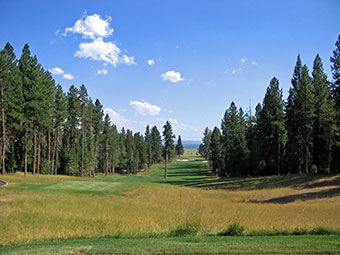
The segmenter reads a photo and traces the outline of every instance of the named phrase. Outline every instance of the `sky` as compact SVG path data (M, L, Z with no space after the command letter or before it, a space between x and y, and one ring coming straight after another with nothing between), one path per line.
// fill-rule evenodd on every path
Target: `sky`
M98 98L114 124L120 129L123 127L144 133L146 125L157 125L161 132L167 119L171 122L175 135L181 135L182 140L201 140L204 128L219 127L224 113L233 101L245 111L254 112L255 105L262 102L267 87L274 76L279 79L286 100L297 55L300 54L303 63L311 70L315 56L319 54L323 61L326 74L332 80L329 58L335 48L335 43L340 33L340 0L261 1L243 0L228 1L208 0L141 1L135 0L95 1L74 1L0 0L0 49L8 42L14 47L16 55L19 59L23 46L28 42L32 54L37 56L39 62L45 69L50 71L57 84L61 85L66 93L72 84L79 88L84 83L93 102Z

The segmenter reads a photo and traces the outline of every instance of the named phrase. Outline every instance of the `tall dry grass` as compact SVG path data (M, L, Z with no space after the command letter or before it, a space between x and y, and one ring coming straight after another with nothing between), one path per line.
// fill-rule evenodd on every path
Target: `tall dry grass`
M203 190L176 186L155 184L144 184L134 191L126 192L124 196L110 195L96 195L23 191L5 188L0 190L0 244L3 245L34 242L38 240L53 239L64 239L78 237L125 236L140 235L144 236L169 234L181 230L190 229L201 234L214 234L224 231L228 225L237 222L248 231L275 230L292 230L298 228L312 229L318 227L323 227L331 229L340 229L340 201L338 197L321 199L307 202L298 201L288 204L270 204L250 203L246 201L273 197L290 193L292 189L268 189L249 191Z

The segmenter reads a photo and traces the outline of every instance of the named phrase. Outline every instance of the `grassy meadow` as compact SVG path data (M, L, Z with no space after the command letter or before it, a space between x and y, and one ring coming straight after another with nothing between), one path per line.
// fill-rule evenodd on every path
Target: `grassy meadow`
M209 237L221 240L235 241L234 237L217 237L226 231L230 225L236 223L244 228L244 235L248 235L240 244L250 242L250 252L258 244L250 238L259 238L269 245L277 239L265 239L265 235L312 234L340 234L340 175L313 175L309 176L301 175L220 179L207 170L207 163L201 158L191 155L175 159L169 166L168 180L163 177L163 165L155 165L148 171L135 176L127 175L98 176L94 179L64 176L28 175L25 179L21 173L0 177L10 185L0 188L0 239L1 251L11 251L10 245L30 244L33 248L35 242L48 241L53 245L53 240L84 238L103 238L101 242L135 242L145 239L149 241L158 240L170 246L171 242L186 246L180 237L190 235L193 243L198 242L209 243ZM337 240L336 244L339 248L339 235L324 237L311 236L299 237L308 243L310 238L321 241ZM64 241L61 245L71 246L79 242L85 247L86 241ZM118 237L112 241L104 237ZM20 255L20 246L16 246Z

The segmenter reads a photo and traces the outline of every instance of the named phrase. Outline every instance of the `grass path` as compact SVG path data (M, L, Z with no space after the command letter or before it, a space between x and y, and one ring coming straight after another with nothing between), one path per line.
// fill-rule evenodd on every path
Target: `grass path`
M340 254L340 240L339 236L333 235L321 236L276 236L268 237L264 236L260 237L227 237L205 236L192 236L153 238L118 238L75 239L73 240L55 241L8 247L0 247L0 253L3 255L34 255L57 254L132 254L140 255L147 254L231 254Z

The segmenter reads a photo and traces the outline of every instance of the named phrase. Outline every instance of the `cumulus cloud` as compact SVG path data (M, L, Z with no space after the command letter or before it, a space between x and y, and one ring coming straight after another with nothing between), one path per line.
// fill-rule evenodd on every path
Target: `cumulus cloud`
M159 114L161 110L161 108L156 105L151 105L150 103L146 102L134 101L130 101L130 105L134 107L140 115L147 116L154 116Z
M125 56L127 55L123 55L120 60L120 62L128 65L134 65L136 64L134 60L134 59L133 55L132 57Z
M100 75L104 75L108 74L108 70L104 69L97 69L97 74Z
M74 76L70 73L65 73L63 69L62 71L62 69L58 67L55 67L49 70L52 74L61 76L65 79L69 80L73 80L74 78Z
M80 43L79 49L75 54L76 57L83 58L88 58L99 61L102 61L106 63L112 64L113 66L117 66L117 64L122 63L129 65L135 65L134 57L129 57L124 54L121 58L120 55L121 50L112 42L104 42L102 38L98 38L88 43Z
M57 75L63 75L64 73L64 72L61 68L57 67L55 67L49 70L52 74Z
M167 71L167 72L161 75L161 76L163 79L164 80L168 80L173 83L176 83L184 80L184 78L182 78L180 73L179 72L171 71Z
M133 65L137 64L136 63L133 56L121 55L121 49L117 46L115 42L109 41L105 42L103 38L111 36L114 30L110 25L111 17L107 15L106 19L101 18L100 14L87 15L85 14L82 18L76 21L72 27L66 27L64 35L65 37L68 33L81 34L84 39L92 39L89 41L79 43L79 48L74 55L75 57L92 59L98 61L102 61L104 65L111 64L115 67L119 64ZM106 74L102 72L101 74Z
M73 80L74 78L74 76L70 73L66 73L68 74L64 74L63 77L65 79L69 80Z
M155 61L152 59L151 59L147 61L148 65L151 66L155 64Z
M109 15L105 20L101 18L101 16L97 14L92 14L94 15L89 15L84 17L81 19L77 20L73 26L65 29L65 36L68 32L82 34L84 38L89 38L94 39L97 37L107 37L111 35L113 33L114 29L110 27L111 18Z

